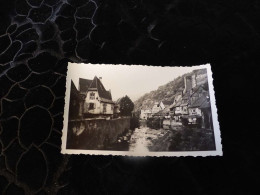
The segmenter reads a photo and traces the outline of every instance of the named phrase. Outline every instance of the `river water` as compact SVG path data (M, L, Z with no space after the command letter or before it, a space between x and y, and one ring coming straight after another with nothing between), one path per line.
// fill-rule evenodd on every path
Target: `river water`
M129 151L134 152L142 153L149 152L149 147L153 146L154 142L154 140L158 139L163 136L167 133L167 130L160 129L158 130L151 129L147 127L143 126L139 127L141 128L136 128L133 133L129 141Z

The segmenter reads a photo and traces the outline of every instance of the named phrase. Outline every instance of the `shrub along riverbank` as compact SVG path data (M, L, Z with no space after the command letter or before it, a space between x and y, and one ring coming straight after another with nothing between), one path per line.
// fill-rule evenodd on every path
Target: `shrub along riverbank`
M214 135L212 131L209 131L202 129L186 128L182 127L184 128L182 130L174 131L170 131L163 136L158 139L152 141L153 145L149 147L150 152L151 151L204 151L215 150L215 146Z

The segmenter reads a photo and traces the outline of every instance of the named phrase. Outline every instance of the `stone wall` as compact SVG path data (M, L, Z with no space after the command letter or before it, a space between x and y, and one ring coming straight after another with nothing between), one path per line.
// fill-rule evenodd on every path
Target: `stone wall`
M123 118L107 120L103 119L81 120L69 121L68 126L67 145L67 149L90 149L88 150L102 149L106 147L106 145L112 144L116 142L119 135L121 135L125 132L130 129L130 119L128 116L127 118Z

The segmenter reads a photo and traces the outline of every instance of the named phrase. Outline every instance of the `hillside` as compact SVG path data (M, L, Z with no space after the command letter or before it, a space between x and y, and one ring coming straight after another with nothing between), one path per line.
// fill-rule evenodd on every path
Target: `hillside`
M168 102L173 102L174 100L174 98L177 92L183 91L184 87L184 80L185 76L190 76L194 74L196 71L196 73L200 73L202 71L204 72L205 70L196 70L178 77L172 81L171 81L166 84L159 87L158 88L158 89L145 94L137 100L134 102L135 106L135 111L140 111L142 107L151 107L154 103L159 101ZM205 81L204 82L207 80L205 79L204 78Z

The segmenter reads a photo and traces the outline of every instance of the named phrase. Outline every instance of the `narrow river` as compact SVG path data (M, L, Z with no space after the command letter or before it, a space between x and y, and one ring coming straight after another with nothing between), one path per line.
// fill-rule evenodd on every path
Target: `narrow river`
M148 152L148 143L149 145L147 138L147 133L148 129L147 127L143 127L139 129L138 128L134 131L130 139L129 151L135 152L137 151Z
M139 127L141 128L136 128L131 137L129 141L129 151L134 152L141 152L139 153L149 152L149 147L153 146L154 141L152 140L156 140L159 138L163 136L167 133L167 130L160 129L158 130L151 129L147 127L143 126Z

